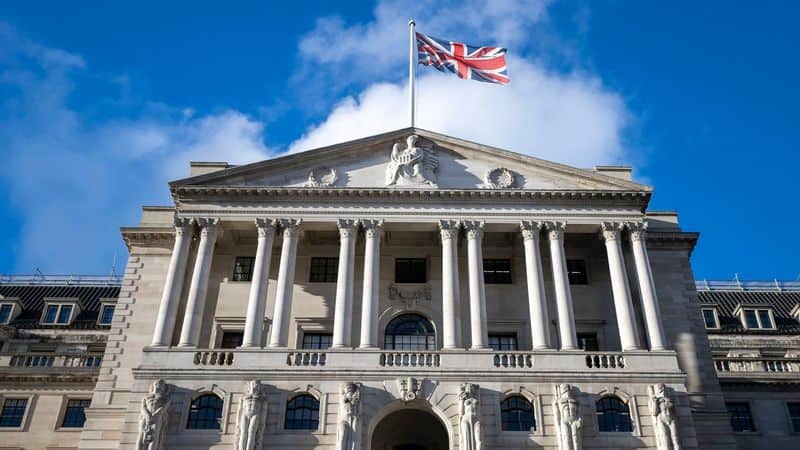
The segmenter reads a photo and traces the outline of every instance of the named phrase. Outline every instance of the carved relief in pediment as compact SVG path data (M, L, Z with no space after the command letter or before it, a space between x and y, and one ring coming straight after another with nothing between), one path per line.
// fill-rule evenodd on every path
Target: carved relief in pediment
M421 140L418 135L410 135L406 140L405 149L395 142L393 146L386 169L385 186L424 186L436 187L439 168L439 162L434 145L430 142Z

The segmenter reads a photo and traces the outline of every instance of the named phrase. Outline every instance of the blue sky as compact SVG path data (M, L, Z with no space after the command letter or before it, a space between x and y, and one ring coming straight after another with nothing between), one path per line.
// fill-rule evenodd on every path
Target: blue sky
M800 219L797 206L798 126L800 63L796 56L800 33L795 22L800 6L792 2L686 2L488 0L404 2L385 0L373 4L336 2L211 2L4 2L0 7L0 223L0 273L108 273L115 252L125 259L118 227L137 223L140 204L168 204L167 180L185 176L188 160L224 160L241 163L405 126L406 22L413 14L420 30L437 37L508 46L511 83L507 88L470 82L421 68L419 72L419 126L429 129L573 165L632 164L636 179L655 185L651 209L678 210L684 229L703 233L692 260L696 278L731 279L736 271L745 279L797 279L800 242L791 229Z

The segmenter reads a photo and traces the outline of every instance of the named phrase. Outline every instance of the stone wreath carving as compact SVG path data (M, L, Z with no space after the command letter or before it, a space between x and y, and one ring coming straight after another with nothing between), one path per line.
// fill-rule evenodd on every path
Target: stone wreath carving
M339 178L335 169L326 166L322 166L311 170L308 175L308 180L305 186L312 187L326 187L333 186Z
M426 301L432 301L432 296L431 287L427 284L423 286L404 288L406 287L401 287L395 284L390 284L388 290L388 296L390 300L397 301L405 303L409 302Z
M487 172L484 179L485 187L492 189L503 189L516 187L518 175L513 171L506 168L496 168Z

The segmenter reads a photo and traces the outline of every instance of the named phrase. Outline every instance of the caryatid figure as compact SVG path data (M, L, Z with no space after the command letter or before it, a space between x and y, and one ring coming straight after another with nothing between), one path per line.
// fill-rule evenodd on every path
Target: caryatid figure
M648 386L649 396L649 405L654 425L657 446L658 450L681 450L674 404L670 398L666 395L666 388L664 384L657 384Z
M470 383L465 383L461 385L461 391L459 395L459 422L460 450L482 450L479 404L478 394L479 392L479 385Z
M152 385L150 393L143 398L141 408L139 422L139 433L136 446L137 450L160 450L164 448L164 438L166 433L167 419L170 404L169 395L169 389L164 380L157 380Z
M555 387L555 398L553 406L558 442L558 446L560 450L582 450L582 438L581 434L582 420L580 416L580 411L579 404L572 391L572 387L568 384L557 384Z
M341 386L337 435L337 450L358 450L360 432L359 427L360 423L361 403L361 387L360 383L346 382Z
M236 446L236 450L251 450L260 449L267 412L268 407L264 390L264 386L257 380L253 380L248 383L248 389L241 400L237 417L237 430L238 436L235 442Z

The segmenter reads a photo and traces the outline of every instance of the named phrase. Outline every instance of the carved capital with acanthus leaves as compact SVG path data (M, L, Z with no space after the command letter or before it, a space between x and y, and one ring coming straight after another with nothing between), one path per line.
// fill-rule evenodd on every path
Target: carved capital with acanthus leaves
M620 233L625 226L621 223L608 221L610 222L603 222L601 225L601 230L603 237L606 241L614 241L619 239Z
M383 220L377 219L365 219L360 221L365 233L366 238L369 239L380 238L383 232Z
M459 229L461 225L459 221L455 220L440 220L439 223L440 234L442 241L452 240L456 240L458 237Z
M483 238L484 228L484 221L479 221L471 220L469 221L465 221L462 223L465 230L467 239L470 240L480 240Z
M551 221L545 223L545 227L548 233L548 236L551 241L561 241L564 239L564 235L566 228L566 222Z
M645 239L647 227L647 222L628 222L625 224L628 229L630 233L630 237L632 241L637 242Z
M337 219L337 225L341 238L345 238L354 237L358 229L359 221L354 219Z
M545 223L538 221L521 221L520 226L521 233L524 241L528 241L533 240L537 243L539 240L540 233Z
M285 218L277 220L278 224L283 231L283 238L295 238L299 235L302 219L287 219Z

